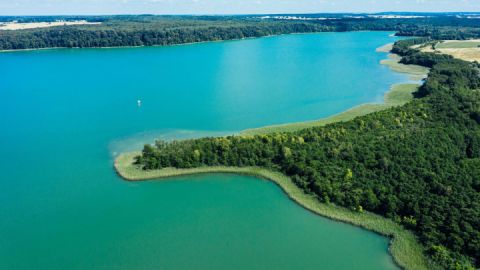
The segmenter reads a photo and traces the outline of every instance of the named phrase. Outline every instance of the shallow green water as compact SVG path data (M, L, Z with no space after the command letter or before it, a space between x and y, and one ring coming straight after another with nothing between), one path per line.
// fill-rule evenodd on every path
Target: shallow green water
M393 73L378 63L387 55L375 52L375 48L394 40L385 32L360 32L292 35L237 41L154 48L53 50L0 54L0 172L0 269L396 269L387 251L388 240L373 233L316 216L293 203L272 183L245 176L223 175L207 175L155 182L129 183L118 178L112 168L113 157L118 152L139 147L154 137L174 138L231 133L243 129L288 122L309 120L327 116L364 102L380 101L390 84L406 80L404 76ZM142 107L137 107L137 99L142 99Z

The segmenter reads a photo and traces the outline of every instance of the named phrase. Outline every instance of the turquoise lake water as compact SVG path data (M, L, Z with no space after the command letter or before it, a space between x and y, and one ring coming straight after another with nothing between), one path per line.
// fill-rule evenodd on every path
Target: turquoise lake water
M296 121L312 120L331 115L365 102L380 102L391 84L407 80L406 76L394 73L378 63L387 56L374 49L396 39L385 32L356 32L289 35L247 40L152 48L43 50L0 54L0 172L0 269L369 269L397 269L388 253L388 239L355 227L316 216L291 202L274 183L245 176L218 174L177 178L173 180L132 183L121 180L112 169L114 156L121 151L137 149L155 137L176 138L234 133L243 129ZM137 106L137 99L142 99L142 107Z

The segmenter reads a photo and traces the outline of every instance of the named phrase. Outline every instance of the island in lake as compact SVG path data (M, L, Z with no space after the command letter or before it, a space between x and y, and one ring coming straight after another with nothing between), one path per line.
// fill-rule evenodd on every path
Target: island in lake
M477 269L480 264L480 66L476 61L480 24L471 14L392 14L331 14L218 16L102 16L0 17L3 25L18 24L52 25L35 29L0 30L0 100L8 101L0 109L2 130L0 144L5 157L0 166L4 174L0 188L5 191L0 198L0 269L422 269Z

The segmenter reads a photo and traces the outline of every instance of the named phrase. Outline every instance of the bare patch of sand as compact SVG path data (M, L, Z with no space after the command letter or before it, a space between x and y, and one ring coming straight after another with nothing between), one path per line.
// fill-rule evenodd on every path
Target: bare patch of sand
M385 52L387 53L391 51L393 47L393 43L389 43L376 49L377 52Z

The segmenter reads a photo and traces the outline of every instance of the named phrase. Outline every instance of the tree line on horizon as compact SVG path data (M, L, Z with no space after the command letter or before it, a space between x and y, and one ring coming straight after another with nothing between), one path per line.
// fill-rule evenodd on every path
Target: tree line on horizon
M342 18L314 21L301 21L266 19L247 16L169 16L125 15L123 16L104 16L84 17L80 16L18 17L8 17L8 20L16 19L22 22L33 22L41 20L53 21L57 19L85 19L90 21L103 22L98 25L76 25L9 31L0 31L0 50L28 49L62 47L69 48L167 45L206 41L228 40L291 33L327 32L338 31L359 31L363 30L382 31L396 31L399 36L434 36L440 34L451 39L464 39L480 35L480 25L476 19L459 18L447 15L412 19Z

